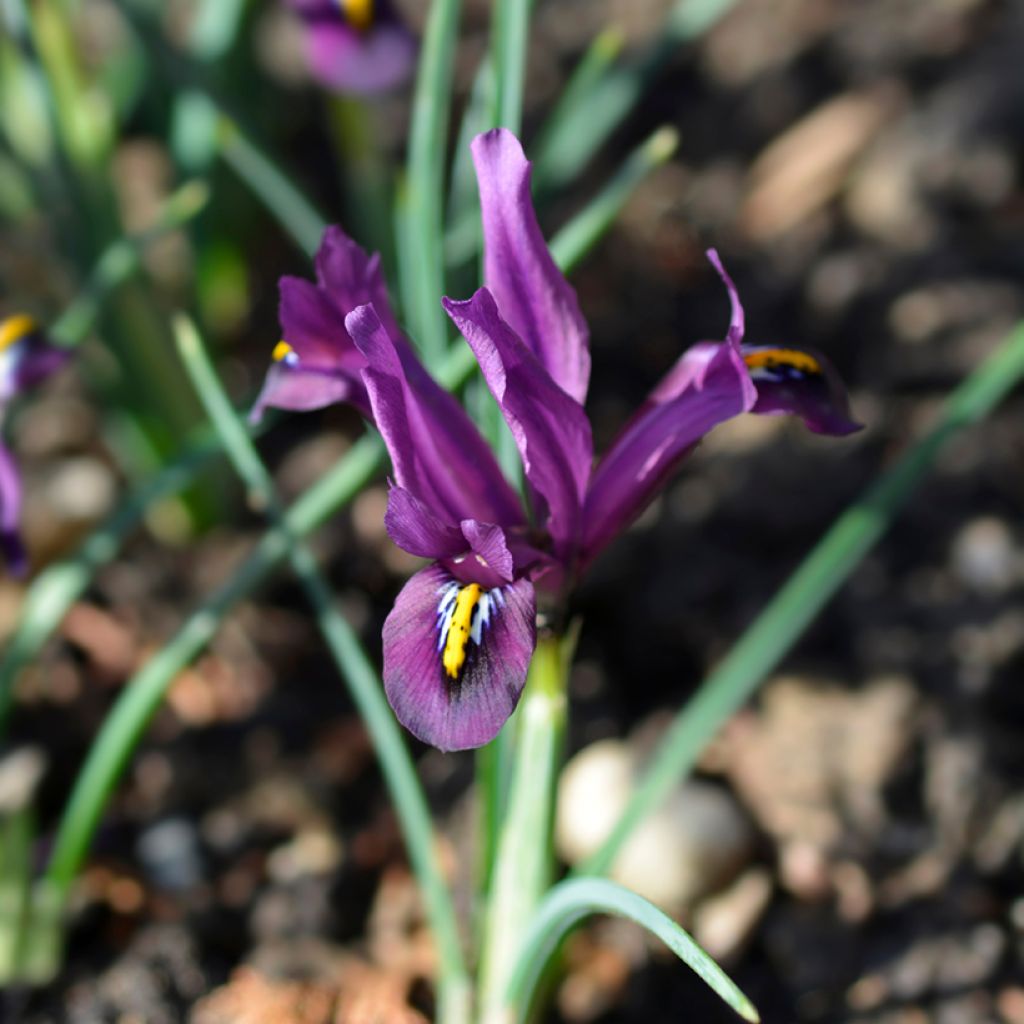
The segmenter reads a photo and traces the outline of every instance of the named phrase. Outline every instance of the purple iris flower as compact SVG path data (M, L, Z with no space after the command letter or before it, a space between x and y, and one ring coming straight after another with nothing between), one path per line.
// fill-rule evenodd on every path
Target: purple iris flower
M417 51L417 41L398 17L389 0L288 0L288 4L299 16L305 25L308 56L313 74L325 87L337 92L370 95L392 89L407 81L414 67Z
M312 408L339 400L351 401L372 418L385 440L394 469L385 524L396 545L432 563L412 576L398 596L383 630L385 691L399 719L415 736L445 751L481 746L496 735L519 701L536 641L538 605L555 616L572 586L602 549L641 513L683 459L715 425L742 413L797 414L813 432L840 435L855 431L842 384L823 357L791 347L743 345L744 315L736 290L713 249L707 255L725 283L732 311L723 341L700 343L686 351L650 395L595 467L590 423L584 410L590 370L589 337L574 291L558 269L541 234L530 196L530 167L514 134L497 129L480 136L472 143L483 216L485 285L467 301L443 300L443 306L470 346L518 446L526 479L525 503L507 482L492 452L460 405L428 375L394 322L376 263L336 229L327 234L317 259L317 286L287 278L282 284L281 318L285 336L258 407Z
M470 346L518 446L527 482L526 508L515 495L473 423L414 362L402 358L377 309L364 305L346 316L346 330L367 364L361 375L375 420L395 466L385 523L392 540L410 553L434 560L405 584L384 626L384 685L397 717L419 738L445 751L480 746L494 737L517 705L535 644L537 600L556 607L593 558L642 512L681 461L715 425L744 412L797 414L815 432L839 435L856 431L841 383L823 357L790 347L743 345L743 310L734 286L714 250L707 254L726 285L732 313L724 341L700 343L683 354L594 467L591 427L584 411L590 365L587 329L574 292L556 266L540 232L530 197L530 167L514 134L499 129L477 137L473 145L483 216L486 285L467 301L443 300L445 309Z
M18 395L32 388L58 369L68 360L70 353L49 343L35 321L27 315L16 315L0 321L0 422L9 403ZM0 551L10 572L15 575L22 575L28 570L28 556L20 536L22 487L20 476L11 451L0 440Z
M369 417L370 407L361 373L367 361L353 343L345 326L345 316L359 306L370 304L378 311L387 330L407 358L411 354L392 313L377 254L371 257L338 227L327 227L315 259L316 283L288 276L281 279L279 314L283 339L275 346L271 368L249 418L258 422L267 406L301 412L316 409L338 402L349 402Z

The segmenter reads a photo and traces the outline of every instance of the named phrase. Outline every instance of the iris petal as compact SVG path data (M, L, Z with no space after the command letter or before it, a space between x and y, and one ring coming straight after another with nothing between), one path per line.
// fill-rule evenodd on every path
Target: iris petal
M28 560L26 551L20 536L21 501L22 491L20 477L12 455L8 448L0 442L0 550L9 571L16 576L24 575L28 567Z
M383 629L384 662L383 675L386 694L400 722L419 739L444 751L479 747L494 738L515 708L521 694L536 641L536 610L533 586L524 580L489 590L467 588L437 564L416 572L400 593Z
M582 406L553 380L544 367L502 318L489 291L481 287L468 302L443 301L443 305L477 357L481 371L514 436L528 480L547 503L550 514L549 531L556 544L556 553L568 561L577 542L582 502L591 467L593 447L590 425Z
M751 412L768 415L793 414L802 418L807 428L816 433L840 436L859 431L863 426L852 419L845 387L831 363L818 353L802 349L772 346L744 346L741 351L759 396Z
M581 404L585 401L590 373L589 332L574 291L556 265L541 233L531 199L531 167L516 136L506 129L497 129L478 135L471 146L478 179L484 238L484 279L505 320L563 390Z
M362 306L346 318L348 329L368 362L363 374L375 421L387 445L398 483L427 505L443 521L454 526L465 518L508 526L522 523L523 515L518 497L505 479L491 451L457 400L435 383L410 352L398 350L371 306Z
M71 357L71 350L51 345L41 328L33 318L25 315L16 315L0 321L0 402L8 400L16 395L34 387L62 367Z
M395 15L389 4L379 2L371 25L367 27L348 23L337 0L292 0L292 5L303 17L306 24L306 43L311 70L318 81L326 87L338 92L370 95L392 89L406 82L414 69L418 46L414 37Z
M262 389L249 415L250 422L258 423L268 407L294 411L312 411L332 404L346 402L352 404L365 416L370 417L370 407L362 382L347 375L328 370L307 369L301 365L290 365L284 362L275 362L268 371Z

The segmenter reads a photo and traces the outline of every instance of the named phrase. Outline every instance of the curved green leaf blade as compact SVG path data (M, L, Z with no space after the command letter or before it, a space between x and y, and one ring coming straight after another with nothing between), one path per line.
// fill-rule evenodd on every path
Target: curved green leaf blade
M525 940L507 990L507 1004L513 1008L518 1020L524 1020L532 994L545 966L563 938L584 918L599 913L616 915L634 921L660 939L722 999L737 1013L748 1021L758 1022L760 1018L755 1007L739 988L689 934L659 909L638 895L612 882L601 879L570 879L552 888L538 909Z

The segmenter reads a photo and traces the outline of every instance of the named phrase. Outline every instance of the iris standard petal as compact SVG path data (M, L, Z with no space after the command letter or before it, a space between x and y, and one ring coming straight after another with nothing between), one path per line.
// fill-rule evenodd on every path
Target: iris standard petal
M496 129L477 136L472 145L480 195L484 242L484 282L494 297L504 318L538 359L556 383L580 404L585 401L590 373L589 333L574 291L555 264L542 235L532 203L530 191L531 170L518 139L508 130Z
M360 305L372 304L389 334L395 339L402 337L389 300L379 254L370 255L337 225L331 225L326 228L314 260L318 284L343 316Z
M775 346L742 346L743 357L757 391L757 400L751 412L768 415L793 414L802 418L806 426L815 433L840 436L861 430L863 426L852 419L845 387L834 368L822 355L803 349Z
M404 487L392 484L389 489L387 508L385 514L385 527L392 541L399 547L415 556L440 560L463 555L467 549L467 543L460 528L441 521L428 506Z
M25 574L28 568L27 554L20 536L21 501L22 491L19 473L12 454L6 446L0 443L0 550L8 570L12 575L21 576Z
M348 330L367 361L363 375L375 421L387 445L398 484L413 493L444 521L454 524L469 519L509 526L524 521L520 502L472 421L453 397L437 385L409 350L400 353L371 306L362 306L345 318Z
M459 302L445 299L442 304L474 352L483 374L516 440L528 480L546 502L550 516L548 527L560 556L570 556L578 538L580 512L591 467L593 448L590 425L582 406L559 386L501 316L488 289L480 288L470 300Z
M401 591L383 629L383 676L386 695L400 722L419 739L444 751L478 747L490 741L510 716L521 694L536 641L536 607L533 587L526 579L487 591L475 584L463 585L439 565L432 565L416 573Z
M732 345L700 345L695 356L688 358L689 352L680 359L685 369L676 374L674 387L656 389L615 441L594 472L585 503L583 534L583 561L588 562L647 506L679 462L714 426L752 408L756 395L741 355Z

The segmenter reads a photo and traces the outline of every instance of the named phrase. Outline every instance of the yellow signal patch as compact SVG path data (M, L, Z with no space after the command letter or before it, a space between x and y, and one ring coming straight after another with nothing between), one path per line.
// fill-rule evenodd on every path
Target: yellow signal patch
M466 659L467 646L470 636L473 614L484 591L479 584L469 584L459 589L447 634L442 657L442 662L448 676L453 679L457 679Z
M293 352L292 348L286 341L282 340L275 345L272 354L273 361L278 362L282 361Z
M342 9L350 24L355 28L364 32L372 26L374 18L374 0L340 0Z
M820 375L822 371L821 363L808 353L799 350L783 348L762 348L746 353L743 358L750 370L762 369L770 370L786 367L811 375Z
M0 351L3 351L39 330L38 324L30 315L19 314L7 318L0 322Z

